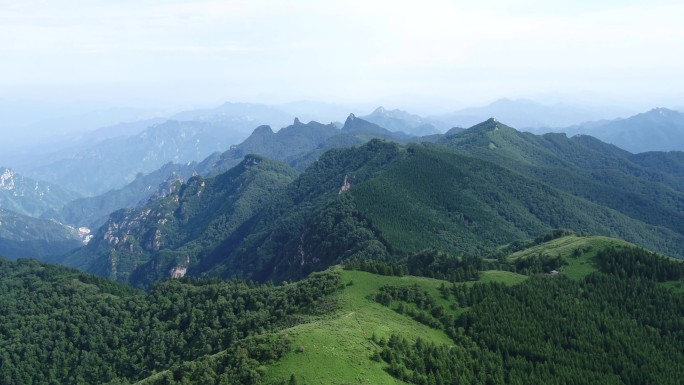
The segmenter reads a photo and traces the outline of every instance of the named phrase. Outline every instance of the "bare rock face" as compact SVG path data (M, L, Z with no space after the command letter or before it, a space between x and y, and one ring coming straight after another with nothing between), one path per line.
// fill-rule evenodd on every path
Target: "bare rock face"
M14 173L11 169L5 168L0 175L0 188L4 189L5 190L14 190L15 188Z

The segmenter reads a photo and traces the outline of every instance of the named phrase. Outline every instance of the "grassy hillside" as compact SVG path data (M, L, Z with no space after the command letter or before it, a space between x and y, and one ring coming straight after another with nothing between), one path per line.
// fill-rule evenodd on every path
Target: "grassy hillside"
M370 360L371 354L378 348L371 339L372 335L388 338L391 333L399 333L413 338L420 337L436 343L450 343L449 338L441 331L430 328L373 301L368 298L382 286L388 284L410 285L417 284L436 293L438 286L444 282L426 278L410 277L386 277L358 271L342 271L342 284L353 284L345 287L339 295L340 309L333 315L312 323L302 324L290 329L283 331L292 341L294 351L285 355L282 359L269 368L269 376L273 378L289 378L294 372L301 383L347 384L351 383L366 384L401 384L384 370L385 364Z
M633 247L634 245L618 239L600 236L587 236L569 235L540 244L531 247L511 254L507 259L514 262L518 260L540 255L552 257L561 256L568 264L558 269L560 273L576 280L582 279L587 275L598 270L594 263L593 259L599 251L609 247Z
M335 267L334 272L340 274L342 287L335 295L337 306L335 311L280 331L279 335L291 341L291 349L279 359L263 367L266 383L287 380L294 374L298 383L309 384L404 384L386 372L387 364L370 359L380 348L374 339L389 338L392 334L399 333L412 340L421 339L437 344L454 344L445 332L425 325L376 302L371 297L385 285L410 287L416 285L438 299L439 303L448 306L448 301L440 297L440 286L450 284L444 281L416 276L394 277L377 275L365 272L343 270ZM482 282L504 282L508 284L516 284L524 281L526 277L507 272L489 271L483 273ZM160 384L167 373L161 373L147 379L139 384ZM226 351L206 358L201 361L216 361L233 352ZM474 282L461 284L470 287Z
M350 384L453 383L492 384L531 383L561 384L570 382L596 384L646 383L677 384L684 372L680 364L684 358L684 297L672 290L684 277L684 264L604 237L562 236L527 248L509 257L513 262L533 258L542 253L559 253L567 259L575 258L575 250L582 246L582 258L592 258L596 271L581 278L538 274L525 276L505 271L482 271L478 281L457 283L416 276L387 276L335 268L298 282L279 285L196 279L170 280L158 284L147 294L77 271L28 260L11 262L0 259L0 306L8 311L1 314L0 345L0 378L9 383L99 383L124 384L137 381L141 384L272 384L301 383Z
M334 294L337 306L335 310L278 332L279 336L290 341L291 345L279 359L270 361L260 368L266 384L298 383L303 384L421 384L440 383L438 379L478 384L543 383L561 384L574 381L596 384L617 384L639 381L676 384L684 368L675 364L682 355L677 350L684 342L684 327L678 314L684 309L684 298L674 292L638 277L642 272L626 254L622 268L636 275L619 278L615 273L598 268L586 277L573 276L568 269L557 277L537 275L530 277L503 271L484 271L478 282L452 283L435 279L412 276L397 277L337 269L342 287ZM575 257L574 249L583 248L581 259L618 249L614 257L623 258L622 251L637 250L618 240L602 237L566 236L539 244L510 256L511 260L528 258L537 253L557 252L570 259ZM234 355L232 351L225 351L175 370L176 378L187 378L192 369ZM385 303L380 297L380 293L399 292L405 289L433 302L424 307L411 299L391 298ZM162 372L140 383L145 385L161 384L171 376L170 372ZM656 316L641 310L641 305L652 302L659 305ZM665 259L668 268L684 273L684 264ZM636 258L651 258L648 252L636 251ZM586 355L602 358L587 364ZM664 369L659 367L658 362L666 362ZM428 316L438 310L441 316ZM627 345L621 348L619 341L625 341ZM667 329L668 337L659 336Z

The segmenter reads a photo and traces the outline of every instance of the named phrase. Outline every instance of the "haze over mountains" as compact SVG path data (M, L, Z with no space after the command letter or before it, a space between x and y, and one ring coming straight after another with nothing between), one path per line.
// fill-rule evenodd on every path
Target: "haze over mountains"
M632 111L624 108L608 106L600 107L582 106L560 103L548 105L524 99L512 100L504 98L493 102L486 106L467 108L439 116L448 126L469 127L492 117L522 130L534 130L543 127L562 127L583 122L622 117L631 115Z
M111 168L108 178L126 170L126 161L140 159L133 155L155 147L162 162L167 139L176 153L192 160L178 164L170 163L149 174L139 173L132 183L96 196L67 200L37 214L76 226L92 227L94 238L88 246L65 258L54 255L49 259L146 288L175 271L262 280L296 278L346 258L363 255L383 259L435 246L457 254L488 255L498 245L561 227L589 233L615 236L675 256L684 244L681 188L684 184L680 153L633 154L585 135L571 138L556 134L540 136L517 131L493 119L466 129L451 129L448 134L435 134L434 120L380 107L366 118L394 127L395 132L350 113L342 126L295 120L277 132L268 126L258 126L243 142L201 160L196 137L212 131L228 118L203 111L184 115L193 121L169 121L149 128L119 147L114 142L109 153L124 149L116 158L73 162L94 168L82 175L101 177L96 167ZM350 254L336 255L317 242L339 237L335 225L327 229L320 221L349 211L356 213L349 218L360 233L345 241ZM666 121L680 115L655 109L646 115ZM331 199L350 186L355 186L350 199ZM428 142L436 143L395 147L383 144L378 139L401 144ZM245 108L271 115L272 109L248 104ZM143 141L151 132L168 137L155 137L154 147ZM422 137L405 133L411 129L433 134ZM305 262L308 254L318 255L315 261ZM432 196L429 191L449 192L442 196ZM301 256L303 269L292 262ZM236 106L227 104L219 109L235 110ZM624 121L644 120L642 114ZM251 170L248 178L238 170ZM227 119L241 123L252 119ZM314 189L301 191L302 184ZM454 183L455 190L442 183ZM473 174L470 167L481 169Z
M117 210L146 204L173 191L175 182L185 183L194 175L214 177L238 165L246 154L256 154L285 163L301 173L328 150L361 145L375 137L400 143L443 142L448 138L464 131L457 125L489 115L509 117L533 132L552 131L593 136L633 152L682 150L684 120L680 112L660 108L625 118L581 123L565 127L547 128L556 124L619 113L620 109L603 108L587 109L559 104L547 106L526 100L501 99L485 107L465 109L444 115L424 117L397 109L376 108L368 115L357 117L353 114L333 119L339 123L322 124L314 121L305 123L284 110L289 107L300 113L307 107L318 106L317 116L323 117L342 112L345 106L330 104L303 102L272 106L244 103L226 103L215 108L183 111L164 118L125 123L73 135L68 148L53 147L55 151L44 154L35 151L30 162L25 162L21 173L5 168L0 208L11 210L19 214L54 220L77 227L84 226L94 231L106 221L109 214ZM679 152L666 155L632 157L656 167L665 167L675 175L681 175ZM535 152L524 147L520 153Z
M73 1L5 0L0 7L0 385L314 385L525 385L681 385L684 377L684 128L684 2L669 0L644 2L442 1Z
M61 149L57 142L49 152L30 150L30 162L22 162L19 156L13 159L20 164L15 170L34 179L53 183L87 197L104 194L113 189L126 189L126 185L154 171L157 176L144 189L149 194L155 192L159 183L168 178L170 174L160 175L155 170L169 162L183 165L185 171L177 173L186 177L195 172L208 174L208 164L198 164L215 151L222 154L223 171L236 164L245 153L256 152L288 163L301 170L327 149L358 144L372 137L382 137L402 142L411 141L436 140L431 136L472 120L483 121L490 116L509 117L519 123L518 127L536 132L561 131L570 134L588 134L635 152L655 150L681 150L681 114L673 110L659 109L624 119L588 122L562 128L542 128L553 126L550 122L568 122L571 116L576 120L586 119L601 110L605 116L618 113L617 109L585 109L564 105L547 106L524 100L513 101L502 99L484 107L467 109L440 116L423 117L400 110L388 110L380 106L370 114L362 117L362 121L378 124L378 129L365 128L366 134L355 133L351 136L326 134L318 139L303 134L299 137L290 137L292 145L275 147L288 147L288 153L278 154L265 148L259 129L244 143L239 145L259 124L269 124L275 132L293 120L293 116L277 108L258 104L226 103L216 108L186 111L172 115L170 121L163 118L121 124L71 136L70 147ZM343 106L300 102L277 106L281 108L291 107L299 112L307 106L323 106L318 115L342 111ZM145 195L139 187L136 196L129 194L125 207L145 199ZM103 205L99 218L104 217L106 210L116 205ZM275 142L288 135L286 131ZM344 131L344 123L336 123ZM310 152L307 161L303 152ZM313 143L318 147L310 153ZM411 136L424 138L409 140ZM344 116L334 120L344 121ZM225 152L232 145L238 146ZM450 119L454 124L444 123ZM449 133L459 132L456 128Z
M580 134L593 136L607 142L634 153L639 153L651 151L684 151L684 114L674 110L663 108L655 108L650 111L638 114L624 119L590 122L563 128L558 128L553 131L566 132L569 136Z

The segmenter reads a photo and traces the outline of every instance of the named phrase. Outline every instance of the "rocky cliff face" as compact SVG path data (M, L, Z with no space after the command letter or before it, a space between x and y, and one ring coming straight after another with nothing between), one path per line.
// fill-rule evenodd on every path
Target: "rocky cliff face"
M144 287L159 279L179 277L189 274L200 264L209 263L205 256L216 248L259 209L263 203L292 180L297 173L285 165L257 156L249 155L236 167L225 173L213 178L194 176L183 183L180 177L164 188L166 196L150 201L141 208L119 210L111 215L87 246L66 258L63 263L98 274Z

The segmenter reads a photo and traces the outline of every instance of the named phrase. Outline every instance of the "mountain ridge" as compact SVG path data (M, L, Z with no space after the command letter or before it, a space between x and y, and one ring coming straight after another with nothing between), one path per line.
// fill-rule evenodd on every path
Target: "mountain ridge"
M0 208L14 211L20 214L36 217L40 217L44 215L49 215L59 209L65 204L70 201L79 198L79 194L63 189L59 185L47 182L34 180L16 172L10 168L4 167L0 167Z
M568 127L553 129L553 131L565 132L569 135L577 135L581 134L593 136L605 142L610 143L633 153L639 153L653 151L684 151L684 113L664 108L654 108L649 111L637 114L623 119L607 120L596 122L590 122Z
M629 153L599 141L556 134L537 135L519 132L492 118L452 136L444 136L442 143L401 145L376 138L360 146L328 151L290 182L271 191L263 206L251 211L251 216L221 235L207 253L186 256L162 250L142 254L120 265L124 282L130 275L137 285L147 286L172 270L171 265L151 261L158 257L176 263L189 274L277 281L301 277L353 256L390 261L433 246L451 253L484 256L494 252L498 245L537 235L559 227L592 234L614 236L679 257L678 250L684 249L684 214L675 208L684 198L675 187L681 180L669 174L647 169L631 161ZM176 215L183 212L176 205L184 202L179 195L171 194L141 211L157 212L170 203ZM144 243L157 231L152 226L118 236ZM104 268L111 265L111 255L105 246L95 263ZM177 191L200 191L196 184L206 179L195 177ZM105 231L125 227L119 214L112 217ZM124 242L117 259L141 247ZM271 137L279 134L262 127L257 134ZM136 270L140 266L159 266L159 270ZM77 257L69 264L84 267ZM289 130L306 125L298 121ZM175 237L186 237L188 232L179 232ZM201 229L204 225L199 222L191 228ZM98 233L97 240L104 239L106 234ZM349 125L358 119L350 115ZM97 243L92 243L86 248L92 250ZM100 274L111 275L98 267ZM138 223L136 218L123 222Z

